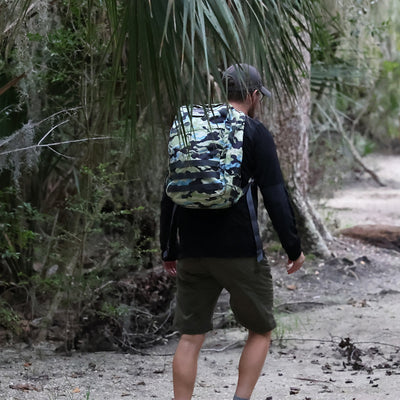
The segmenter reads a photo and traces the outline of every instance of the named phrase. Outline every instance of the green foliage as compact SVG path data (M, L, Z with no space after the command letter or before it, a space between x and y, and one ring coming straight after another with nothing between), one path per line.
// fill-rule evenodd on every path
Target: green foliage
M11 332L16 334L20 334L21 330L20 323L20 317L6 301L0 297L0 326Z
M390 60L383 60L375 86L371 95L370 106L370 112L366 118L368 125L368 133L381 144L391 145L390 139L400 139L400 121L398 117L400 113L400 90L398 82L400 81L400 51L396 59Z
M40 329L46 329L58 307L73 316L67 318L65 323L75 325L74 330L70 329L71 335L78 334L80 327L85 324L85 316L94 314L101 317L105 324L112 323L119 326L126 316L127 309L120 305L118 296L115 296L115 288L109 284L152 264L154 253L159 251L153 246L154 232L149 235L140 227L149 216L145 207L127 203L124 191L128 182L118 170L116 163L101 163L94 167L83 166L74 173L76 192L59 205L56 213L41 216L30 204L18 200L20 195L15 189L7 189L0 192L3 229L0 243L2 247L2 263L8 267L1 270L13 272L1 277L13 282L12 286L2 283L2 292L13 291L15 299L20 298L31 304L32 317L41 318ZM16 263L29 261L29 268L23 268ZM40 244L33 252L33 243ZM28 225L32 229L25 229ZM35 229L42 234L35 233Z
M142 264L142 258L153 251L150 238L142 237L142 233L135 222L141 220L145 210L143 206L129 207L119 202L118 195L126 183L122 173L115 171L113 165L100 163L97 167L93 168L83 166L76 181L78 193L68 200L66 209L72 213L79 222L79 244L84 240L90 243L95 238L103 233L116 235L119 239L109 241L108 246L113 255L111 266L121 267L134 263L138 270ZM126 237L120 237L123 232ZM130 247L126 244L131 242Z
M312 58L312 72L311 79L313 88L319 99L325 91L330 95L335 95L335 92L350 94L370 86L379 67L380 51L379 47L380 41L387 30L387 20L378 25L372 16L380 5L365 0L354 2L349 2L340 6L331 2L325 1L326 5L325 13L319 19L318 41L313 45Z
M30 273L32 265L32 250L33 244L38 235L32 229L34 222L38 220L38 214L31 204L23 201L17 194L14 188L6 188L0 191L0 252L1 256L0 263L3 266L0 278L4 279L7 278L17 281L20 273Z
M376 143L369 138L358 133L359 134L356 134L353 140L356 148L361 156L365 156L372 153L376 148Z
M101 308L97 313L101 319L106 319L110 318L118 320L125 317L129 315L130 311L128 306L124 304L117 305L113 304L112 304L106 301L102 304Z
M398 83L400 78L398 41L400 29L400 21L398 17L398 3L392 0L385 2L372 2L365 0L355 2L343 3L340 8L337 3L326 1L331 15L321 29L322 39L312 52L312 77L313 99L312 132L310 138L311 186L315 193L321 194L325 197L330 195L333 188L337 188L345 176L354 169L354 153L349 145L349 141L362 157L378 150L396 151L396 143L400 150L400 122L398 116L400 112L400 87Z
M72 82L74 75L77 75L81 73L83 60L82 57L82 49L83 41L81 36L82 30L71 31L64 27L52 32L48 35L47 42L49 53L48 65L49 69L46 73L46 77L50 83L55 83L60 82L64 83Z

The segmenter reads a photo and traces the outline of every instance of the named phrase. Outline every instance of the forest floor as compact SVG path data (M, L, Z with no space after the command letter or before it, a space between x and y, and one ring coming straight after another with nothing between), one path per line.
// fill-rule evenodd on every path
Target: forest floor
M332 245L332 258L325 261L309 258L303 269L290 276L285 273L285 256L277 254L271 257L275 289L278 327L274 332L270 353L252 398L258 400L354 400L398 400L400 396L400 253L368 245L338 235ZM20 343L0 350L0 399L14 400L61 399L111 400L122 399L172 399L171 362L178 337L172 336L164 344L145 350L145 354L125 354L114 352L80 353L75 351L69 357L54 353L55 344L44 343L30 347ZM315 206L339 228L360 224L387 224L400 226L400 156L374 156L366 159L366 163L376 171L388 186L379 188L368 175L361 174L358 180L347 184L330 199L320 201ZM247 333L241 328L215 329L209 333L199 359L198 377L193 398L207 400L232 399L236 384L237 364ZM226 295L221 298L215 319L230 318L226 311Z

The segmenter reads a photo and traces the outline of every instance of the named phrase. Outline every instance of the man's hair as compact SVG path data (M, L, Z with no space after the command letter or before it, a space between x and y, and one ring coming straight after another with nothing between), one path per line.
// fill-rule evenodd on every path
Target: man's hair
M232 65L225 70L222 76L224 87L228 100L241 101L243 102L247 96L257 90L264 95L270 97L271 95L268 89L263 86L261 75L256 68L250 65L241 63L243 64L238 64Z
M236 85L234 80L230 77L229 77L223 81L223 86L226 91L228 101L237 101L242 102L246 99L247 95L251 93L249 89L244 89L242 90L238 89Z

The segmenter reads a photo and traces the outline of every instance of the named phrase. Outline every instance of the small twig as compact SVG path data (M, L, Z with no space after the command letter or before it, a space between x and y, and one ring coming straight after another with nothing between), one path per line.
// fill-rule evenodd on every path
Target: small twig
M74 143L98 140L103 140L112 139L112 137L95 137L93 138L89 138L72 140L59 142L44 144L38 144L22 148L10 150L5 152L0 153L0 156L9 154L21 151L24 151L43 147L47 147L50 148L51 146L55 146ZM53 150L54 152L54 149L50 149Z
M66 121L63 121L53 127L39 140L38 145L40 145L45 138L52 132L57 128L62 125L69 122L69 120L64 120Z
M62 157L69 159L76 159L77 157L68 156L57 151L51 147L48 147L48 149L52 151L56 154Z
M179 332L177 331L175 331L171 333L164 336L164 338L168 338L179 334Z
M166 316L163 321L160 325L155 331L154 333L156 333L160 331L163 328L170 318L172 314L172 303L170 303L170 306L168 312L167 311Z
M141 308L132 307L131 311L132 310L133 310L137 313L151 317L153 317L153 316L149 311L140 309Z
M60 210L59 208L58 208L54 217L53 222L51 233L49 239L47 243L46 252L44 256L44 260L42 262L43 267L47 266L46 265L47 261L48 260L50 256L51 250L53 247L53 243L55 239L55 234L57 226ZM42 273L43 271L43 278L47 269L43 268Z
M297 377L294 379L299 380L306 381L316 383L324 383L324 384L326 383L333 384L333 382L325 380L322 380L310 378Z
M109 280L111 281L108 281L103 284L99 287L98 286L95 290L94 288L94 293L98 293L100 292L106 287L116 282L113 280Z
M360 280L358 276L351 268L345 267L344 270L347 273L351 273L349 274L353 275L356 280Z
M352 122L352 123L351 131L353 135L356 127L359 122L363 116L367 113L370 100L375 91L371 90L368 95L367 101L365 102L366 106L362 108L358 115L356 117Z
M208 349L203 349L200 351L205 352L222 352L230 348L238 346L239 344L243 344L243 340L239 340L224 347L219 349L214 348Z
M60 114L66 113L70 115L71 115L70 113L71 111L75 111L84 108L81 106L77 107L75 107L59 111L49 116L38 122L33 124L33 126L37 126L50 119L51 119Z
M11 242L6 232L3 232L3 235L6 240L6 241L8 245L11 250L11 251L15 252L15 248Z

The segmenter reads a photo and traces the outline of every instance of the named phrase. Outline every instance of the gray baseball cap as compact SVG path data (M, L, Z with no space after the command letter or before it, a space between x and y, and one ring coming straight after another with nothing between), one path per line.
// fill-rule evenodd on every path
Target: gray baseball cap
M229 91L233 91L248 92L258 90L264 95L271 98L271 93L268 89L263 86L262 79L260 74L256 68L252 66L247 64L242 63L238 64L232 65L223 72L222 79L227 83L227 87Z

